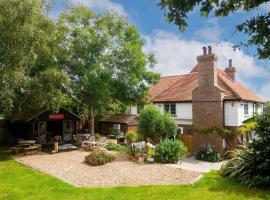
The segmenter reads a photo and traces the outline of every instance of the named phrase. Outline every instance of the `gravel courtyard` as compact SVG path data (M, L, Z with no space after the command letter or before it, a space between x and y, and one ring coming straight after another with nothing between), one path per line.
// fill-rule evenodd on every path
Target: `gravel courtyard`
M179 169L172 168L161 164L140 164L128 161L126 154L115 153L116 160L103 166L93 166L89 165L84 162L84 157L90 153L79 150L74 150L76 151L65 152L54 154L47 154L43 153L36 155L17 157L16 160L35 169L59 178L74 185L79 187L94 186L94 187L101 186L140 185L163 185L184 184L192 182L200 176L200 173Z

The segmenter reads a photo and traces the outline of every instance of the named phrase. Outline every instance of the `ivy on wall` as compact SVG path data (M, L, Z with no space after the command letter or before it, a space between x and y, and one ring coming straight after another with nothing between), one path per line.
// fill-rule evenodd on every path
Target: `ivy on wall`
M200 128L193 126L192 125L192 130L198 133L205 134L213 133L217 133L221 138L226 139L227 139L235 135L238 135L251 134L254 129L256 128L256 124L258 124L254 121L248 121L241 126L236 128L226 128L214 127L204 128Z

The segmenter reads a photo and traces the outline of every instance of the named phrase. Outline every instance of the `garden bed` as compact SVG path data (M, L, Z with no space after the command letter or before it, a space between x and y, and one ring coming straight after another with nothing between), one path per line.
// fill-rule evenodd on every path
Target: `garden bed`
M109 186L132 185L163 185L184 184L189 183L196 179L201 173L179 169L175 169L161 164L139 164L134 162L128 161L128 156L124 153L120 153L112 152L115 154L116 160L101 166L91 166L85 163L84 160L85 156L90 153L78 150L69 152L65 152L54 154L48 154L27 156L15 158L20 162L33 168L48 174L52 175L72 184L79 187L92 186Z

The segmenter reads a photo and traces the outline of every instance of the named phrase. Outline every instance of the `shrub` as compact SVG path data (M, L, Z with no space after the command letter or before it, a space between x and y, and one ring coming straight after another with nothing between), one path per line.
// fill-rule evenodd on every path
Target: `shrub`
M196 156L197 159L211 162L217 162L222 160L220 153L216 152L210 147L209 148L203 149L198 152Z
M110 151L115 151L124 152L128 152L128 148L124 146L119 144L109 143L106 145L106 149Z
M155 158L157 162L168 163L174 163L178 162L187 152L187 149L181 141L173 141L168 139L164 139L156 146L155 153Z
M102 165L103 165L114 160L115 158L115 157L107 152L103 151L94 151L90 153L91 154L85 157L85 161L91 165L95 166Z
M168 114L164 114L162 117L163 122L164 126L163 137L170 137L174 136L177 132L177 125L175 121L170 114L166 113Z
M138 141L138 134L134 131L130 131L126 134L125 138L128 144L131 144Z
M162 116L159 110L156 106L151 105L148 105L140 112L139 117L139 132L144 138L145 139L149 138L155 141L159 140L161 136L164 129L164 128L162 120Z
M100 140L101 136L99 133L95 133L95 140L98 141Z
M232 153L233 158L224 165L219 172L223 176L229 177L229 178L242 184L246 185L250 187L254 187L270 188L270 147L269 149L270 143L270 115L264 115L259 117L257 121L257 125L255 130L257 137L245 146L237 150Z
M153 158L155 155L155 149L148 147L146 149L146 154L148 158Z

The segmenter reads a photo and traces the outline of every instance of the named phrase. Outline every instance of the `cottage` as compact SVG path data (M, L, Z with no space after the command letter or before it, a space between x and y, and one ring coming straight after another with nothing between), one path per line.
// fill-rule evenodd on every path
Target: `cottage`
M188 128L192 125L199 128L221 127L236 127L241 126L244 121L252 117L257 113L259 114L263 112L263 101L250 90L236 80L236 69L233 65L231 60L229 60L229 66L223 70L218 67L218 58L212 51L212 47L208 46L208 52L206 47L203 48L203 54L197 57L198 64L187 74L161 77L160 81L150 88L150 97L149 102L157 106L161 113L169 112L174 118L179 127L179 132L183 133L187 132ZM225 146L224 141L220 138L212 135L207 137L200 137L194 133L193 140L195 151L202 145L210 144L218 146L217 148L221 149ZM132 108L133 113L136 108Z

